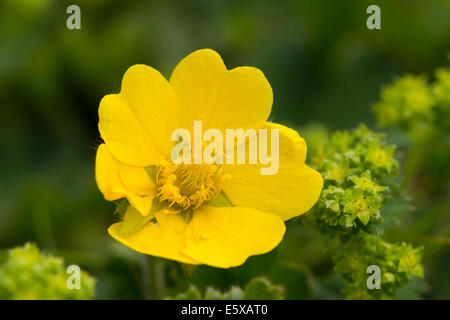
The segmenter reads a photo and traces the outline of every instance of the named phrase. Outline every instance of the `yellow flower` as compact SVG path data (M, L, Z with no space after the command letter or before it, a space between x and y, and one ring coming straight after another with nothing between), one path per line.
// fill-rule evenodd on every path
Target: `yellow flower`
M219 54L209 48L191 53L179 63L168 81L155 69L144 65L133 65L124 75L120 93L105 96L101 101L99 109L99 130L105 143L99 147L96 160L96 178L98 186L107 201L127 198L130 204L123 221L112 225L108 231L112 237L136 251L191 264L204 264L224 268L242 265L249 256L268 252L278 245L285 232L284 221L304 213L312 207L319 197L323 182L318 172L305 165L306 143L295 131L284 126L267 122L273 101L272 89L262 72L253 67L243 67L227 70ZM193 129L194 120L202 120L204 130L215 128L225 133L225 129L272 128L279 129L279 169L276 175L260 175L261 165L249 164L224 165L212 164L175 164L171 162L171 151L174 145L170 135L177 128Z

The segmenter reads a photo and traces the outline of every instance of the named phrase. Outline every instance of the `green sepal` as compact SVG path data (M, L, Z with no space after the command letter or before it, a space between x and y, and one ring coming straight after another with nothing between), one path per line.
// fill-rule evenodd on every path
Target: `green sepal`
M152 181L156 183L156 177L157 171L156 166L147 166L149 167L145 167L145 169L148 175L151 179Z
M208 205L216 207L227 207L234 206L222 190L214 199L213 199L205 203Z
M151 209L148 215L144 216L140 213L137 209L130 205L125 213L120 232L122 235L126 235L136 231L140 229L144 226L150 221L155 218L155 213L161 210L165 205L161 204L157 198L153 198Z

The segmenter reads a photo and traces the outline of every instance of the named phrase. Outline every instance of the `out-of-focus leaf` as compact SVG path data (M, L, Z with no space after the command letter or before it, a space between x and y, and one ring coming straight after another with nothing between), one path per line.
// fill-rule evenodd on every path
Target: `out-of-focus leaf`
M270 281L263 277L259 277L250 281L246 286L244 290L244 294L243 299L248 300L282 300L284 295L282 286L270 284Z

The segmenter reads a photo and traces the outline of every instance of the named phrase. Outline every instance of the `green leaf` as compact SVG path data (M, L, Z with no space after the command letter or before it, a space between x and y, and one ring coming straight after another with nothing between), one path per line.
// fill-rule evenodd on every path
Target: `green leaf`
M248 300L279 300L283 299L283 290L281 286L272 285L269 280L263 277L259 277L251 280L245 287L243 299Z
M282 286L284 299L299 299L301 300L310 298L313 290L312 285L312 278L308 269L306 266L295 262L279 262L276 266L272 267L267 276L272 282ZM296 243L292 246L295 247Z
M326 200L325 202L325 206L334 212L339 212L340 210L339 202L335 200Z
M201 294L198 289L194 286L190 286L187 292L176 295L173 299L178 300L202 300L202 298Z
M151 209L149 214L150 214L154 215L157 211L158 212L164 208L166 206L163 203L158 200L158 198L154 197L156 198L153 198Z
M229 291L224 294L224 299L227 300L242 300L243 298L243 291L240 287L236 286L233 286Z
M208 287L205 294L205 300L219 300L223 299L223 296L221 292L211 287Z
M207 203L208 205L216 207L226 207L233 206L233 205L229 199L227 197L223 191L221 191L215 198L208 202Z
M363 212L358 212L357 215L358 219L365 225L367 225L370 219L370 216L368 211L361 211Z
M130 205L129 201L125 198L124 198L116 201L116 210L115 212L123 219L124 216Z
M395 275L393 273L385 272L382 276L382 282L385 283L394 283L396 279Z

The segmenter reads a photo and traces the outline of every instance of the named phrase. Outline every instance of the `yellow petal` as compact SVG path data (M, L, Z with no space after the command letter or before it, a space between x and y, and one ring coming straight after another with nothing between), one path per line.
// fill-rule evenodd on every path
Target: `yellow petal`
M173 130L180 127L177 121L178 105L173 90L164 77L157 71L149 66L141 65L134 65L128 69L124 75L120 94L107 95L101 100L99 110L99 130L101 135L114 157L124 163L131 165L144 167L154 165L161 155L169 157L173 144L171 137Z
M190 264L198 264L197 261L181 253L180 248L184 237L184 233L186 228L186 224L182 218L177 214L165 214L160 212L155 214L158 223L150 222L140 229L132 233L124 235L121 232L123 222L113 224L108 230L109 234L115 239L130 248L138 252L146 254L174 260Z
M116 162L110 154L105 144L101 144L98 148L96 156L96 161L95 170L97 186L104 196L106 200L111 201L119 199L124 197L123 186L120 179L118 167Z
M194 120L203 120L203 129L215 128L220 130L251 127L255 123L260 124L266 121L271 111L273 96L271 87L264 75L259 69L251 67L239 67L231 70L227 70L219 54L211 49L203 49L194 52L187 56L177 65L170 78L170 83L174 90L180 104L184 128L191 129Z
M222 268L227 268L243 264L249 256L268 252L278 245L282 239L285 231L285 227L283 221L278 216L260 211L255 209L239 207L213 207L205 205L194 212L193 217L186 231L186 239L185 245L182 249L182 252L194 259L209 265Z
M106 200L111 201L126 197L134 207L135 207L144 215L148 214L151 208L152 200L155 193L155 185L150 179L144 168L128 166L116 160L111 154L105 144L101 144L97 150L96 163L96 179L98 187L103 194Z
M139 196L135 194L130 192L126 192L125 195L128 200L132 206L136 208L143 216L147 216L150 213L154 196L153 194L148 196Z
M245 206L254 208L279 215L282 219L287 220L306 212L315 204L320 195L323 184L322 176L315 170L305 165L306 151L306 144L296 131L281 125L271 123L267 123L265 128L269 129L279 129L279 171L273 175L261 175L260 168L269 165L233 165L227 166L227 171L232 178L224 182L223 189L230 201L236 206ZM270 130L266 134L270 137ZM270 138L268 148L270 151Z
M135 193L137 195L141 195L143 196L148 195L154 195L155 191L155 187L154 183L149 176L147 172L144 168L125 165L119 162L118 162L120 178L122 182L124 187L131 192Z

